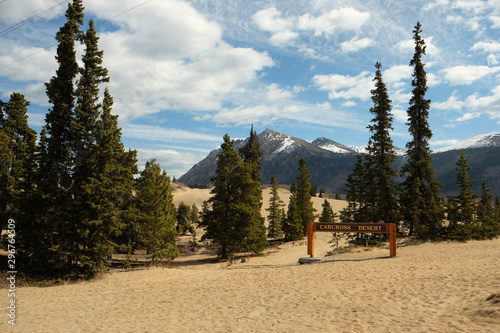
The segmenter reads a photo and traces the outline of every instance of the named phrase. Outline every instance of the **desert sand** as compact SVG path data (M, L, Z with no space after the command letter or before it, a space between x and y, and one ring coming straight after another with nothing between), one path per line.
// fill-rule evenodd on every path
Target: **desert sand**
M325 257L326 253L331 250L331 233L316 233L315 255L323 260L315 264L299 265L296 261L307 253L305 240L271 247L263 257L247 257L245 262L221 262L203 251L176 258L168 268L154 268L125 272L115 271L107 273L95 280L44 288L30 287L18 287L16 291L17 317L16 326L9 325L4 314L0 324L0 332L244 332L500 332L500 239L462 243L423 243L406 239L398 241L397 257L390 258L388 246L377 248L357 248ZM183 189L185 198L176 192L177 199L191 204L189 198L206 199L202 190L189 194L190 190ZM8 305L7 290L1 292L1 304ZM333 200L338 210L342 203Z

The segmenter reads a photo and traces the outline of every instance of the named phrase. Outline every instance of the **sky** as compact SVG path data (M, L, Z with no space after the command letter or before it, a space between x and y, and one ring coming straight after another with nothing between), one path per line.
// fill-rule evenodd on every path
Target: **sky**
M319 137L325 137L346 145L362 146L367 144L370 134L366 127L370 124L371 92L377 62L382 63L382 75L392 101L393 129L391 136L395 146L403 148L410 139L407 123L407 111L412 90L410 61L414 53L413 30L418 20L422 26L421 36L426 44L425 66L429 88L426 97L431 99L429 123L432 131L431 149L438 149L480 134L500 131L500 0L192 0L84 0L86 28L90 19L94 20L99 38L99 48L104 51L104 66L109 70L110 80L106 85L114 99L113 113L118 114L124 146L138 151L140 169L151 157L156 159L169 176L178 178L220 145L225 134L235 139L248 137L252 124L257 134L267 128L292 136L311 141ZM30 126L39 132L45 123L45 115L50 108L44 86L56 72L56 33L65 22L66 0L0 0L0 99L7 101L12 92L21 92L31 104L28 112ZM85 48L78 44L79 58Z

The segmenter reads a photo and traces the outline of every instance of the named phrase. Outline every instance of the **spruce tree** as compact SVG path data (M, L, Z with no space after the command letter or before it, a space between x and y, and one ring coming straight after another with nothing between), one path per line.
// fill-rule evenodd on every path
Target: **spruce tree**
M325 199L322 205L323 209L321 214L319 218L319 222L330 223L334 223L335 221L336 214L334 213L330 203L327 199Z
M310 171L307 167L307 162L303 157L299 161L299 174L297 178L296 197L296 201L298 213L299 218L303 229L302 233L304 236L307 232L307 224L310 222L314 222L316 209L314 209L312 200L311 195Z
M283 220L282 226L285 236L285 241L291 241L298 240L303 238L305 234L299 212L298 208L297 199L297 186L294 180L290 190L290 194L288 208L286 216Z
M19 232L23 234L20 238L19 248L26 257L24 261L30 267L39 268L52 274L66 274L79 264L80 254L80 240L78 219L75 218L72 199L73 174L75 165L75 146L76 142L74 109L75 103L75 82L79 73L79 68L76 58L75 42L82 40L82 33L80 27L83 23L83 8L81 0L75 0L68 5L66 13L67 22L60 29L56 35L57 44L56 59L59 66L54 77L46 85L46 90L49 102L52 106L45 118L46 123L42 131L39 143L37 157L38 168L34 176L35 188L27 194L26 215L19 223Z
M492 199L494 196L491 192L491 188L488 188L485 179L483 179L481 184L482 188L482 192L481 194L479 203L477 205L477 220L482 223L486 223L490 222L494 220L494 214L493 203Z
M371 90L373 104L375 105L369 110L375 117L371 120L372 124L368 128L372 134L369 140L367 148L368 154L366 158L368 165L370 177L369 185L368 189L371 189L367 199L371 202L373 215L370 222L398 223L399 220L397 192L398 188L395 178L397 174L395 170L391 166L397 159L390 134L392 126L393 117L391 113L392 106L388 95L387 88L383 81L381 70L382 65L377 62L375 66L377 69L375 77L375 89Z
M281 224L283 219L282 212L285 205L283 201L280 199L278 191L279 189L279 185L274 176L271 179L271 189L269 203L269 207L265 210L269 212L268 214L268 237L273 238L281 237L283 233Z
M459 159L456 164L457 166L456 170L458 171L456 183L459 189L459 194L454 198L457 208L456 216L457 220L466 223L472 223L475 219L475 215L476 207L475 197L472 193L471 189L475 181L470 181L468 175L468 171L472 169L468 164L468 160L463 149L462 149L460 154Z
M177 213L176 218L177 222L176 229L179 234L185 235L188 231L193 235L195 234L195 229L193 225L192 226L191 215L191 206L188 205L183 202L180 202L177 208Z
M0 128L7 137L8 143L5 149L5 154L13 156L2 159L6 172L2 184L2 195L0 201L0 228L6 225L8 218L13 218L17 219L17 215L21 213L20 209L23 193L30 189L35 165L34 156L36 149L36 132L28 126L27 108L30 103L26 101L24 95L17 93L12 93L8 102L2 102L0 99Z
M261 252L266 245L265 240L265 230L260 219L260 191L256 191L256 184L254 179L255 173L252 163L245 163L234 148L234 141L226 134L221 147L222 151L218 156L216 175L212 179L214 186L211 192L212 196L209 201L211 207L203 215L202 225L206 231L201 240L209 239L218 246L218 254L220 258L227 259L231 257L238 251L246 251Z
M9 168L12 163L14 159L14 154L11 148L11 140L9 136L0 128L0 208L1 224L2 230L6 229L8 219L12 217L8 216L9 206L12 200L12 189L14 185L14 177L11 176Z
M138 239L134 224L129 215L134 199L132 195L135 183L134 176L138 173L137 164L137 153L134 149L126 151L121 140L121 130L118 125L118 116L111 113L112 109L113 101L108 89L106 87L104 94L101 113L96 125L96 147L95 158L96 162L97 188L93 193L99 192L103 194L103 198L107 197L108 201L104 207L111 223L109 234L111 244L121 246L132 246L133 249L138 242ZM95 203L98 205L99 198Z
M358 154L356 162L352 172L348 176L346 180L346 187L341 189L346 192L346 199L348 203L347 207L341 211L341 220L347 222L370 222L372 216L369 201L370 203L369 196L370 190L369 178L370 170L363 155Z
M262 181L261 172L261 159L263 154L257 134L254 130L252 125L249 138L246 144L238 150L246 167L249 171L250 180L245 189L248 202L247 203L250 209L248 213L249 218L247 234L244 241L243 248L249 251L257 253L261 252L267 245L266 236L265 219L261 216L262 198L262 192L261 185Z
M138 232L142 241L146 248L152 262L167 258L168 259L173 259L179 255L176 243L177 232L175 227L176 217L176 209L173 203L173 197L170 188L170 180L165 171L162 171L160 166L154 158L146 163L145 168L140 174L135 188L137 192L135 204L136 212L136 220L138 227Z
M191 207L190 214L190 220L192 224L199 224L200 220L200 216L198 207L197 207L196 203L193 203Z
M428 232L433 233L437 228L442 227L443 209L439 193L440 184L436 181L434 169L431 164L432 160L428 141L432 138L432 132L428 123L430 100L425 97L428 88L426 74L422 57L425 53L425 42L421 37L421 25L418 21L414 31L415 52L409 66L413 67L412 80L413 89L408 112L408 120L409 130L412 140L406 144L406 151L407 163L401 168L401 175L404 179L401 185L400 205L404 221L404 225L408 230L409 234L424 237Z

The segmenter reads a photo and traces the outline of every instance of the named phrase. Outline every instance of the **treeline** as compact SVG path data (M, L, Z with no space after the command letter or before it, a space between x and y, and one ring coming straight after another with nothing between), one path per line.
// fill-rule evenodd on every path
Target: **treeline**
M13 93L7 102L0 101L0 169L0 227L4 230L8 219L16 220L15 236L18 265L25 274L42 277L89 278L100 272L109 264L112 252L120 250L130 252L140 248L146 249L153 261L165 258L175 258L179 252L175 243L178 232L176 228L176 208L173 204L169 178L154 160L147 162L143 171L138 175L136 151L126 151L121 141L121 130L118 126L117 116L112 114L113 99L107 88L100 94L100 86L109 82L108 71L102 65L103 52L98 49L98 38L91 19L85 32L81 30L84 20L82 0L75 0L67 5L67 21L56 35L58 70L46 85L46 92L51 106L37 144L37 133L28 126L27 108L29 104L21 93ZM80 66L76 56L76 42L84 45L84 51Z

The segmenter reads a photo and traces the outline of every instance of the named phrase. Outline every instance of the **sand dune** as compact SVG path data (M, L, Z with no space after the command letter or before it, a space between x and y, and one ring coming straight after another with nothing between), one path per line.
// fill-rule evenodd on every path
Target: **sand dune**
M0 321L0 332L263 332L500 332L500 239L487 241L462 243L421 243L404 240L398 242L398 256L390 259L388 247L369 249L360 248L323 258L321 263L298 265L296 260L307 255L306 244L303 240L271 247L263 257L250 257L245 263L219 262L212 256L202 252L177 258L170 268L155 268L137 271L108 273L96 280L47 288L19 287L16 292L17 320L15 327L8 325L6 316ZM315 248L316 256L324 256L330 249L331 233L318 233ZM4 288L0 299L1 304L8 305L7 293ZM194 192L190 196L199 200L203 192Z
M325 258L321 263L302 265L296 263L298 258L305 255L306 249L304 242L284 244L263 257L251 258L248 262L232 264L211 261L201 255L181 258L174 268L157 268L139 271L109 273L97 280L48 288L18 287L18 319L16 327L10 327L5 317L0 324L0 332L15 332L500 332L500 239L488 241L461 243L425 243L417 245L400 243L397 257L388 259L388 249L358 250ZM6 305L6 291L1 297ZM488 300L495 292L497 296Z

